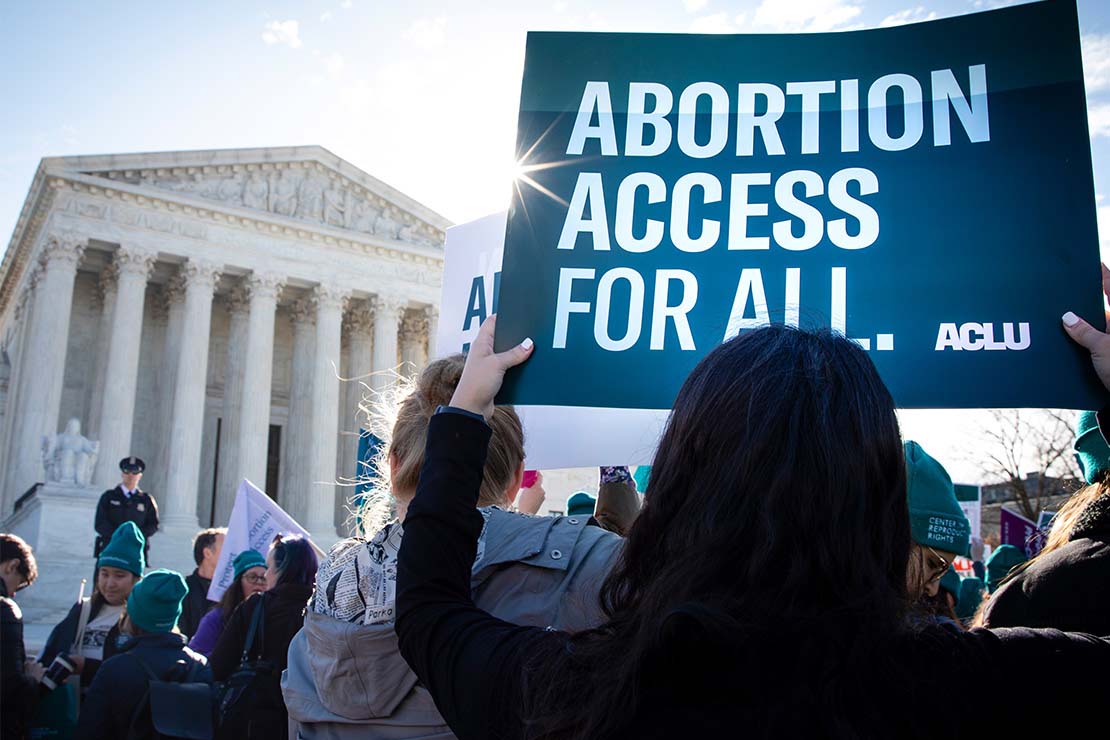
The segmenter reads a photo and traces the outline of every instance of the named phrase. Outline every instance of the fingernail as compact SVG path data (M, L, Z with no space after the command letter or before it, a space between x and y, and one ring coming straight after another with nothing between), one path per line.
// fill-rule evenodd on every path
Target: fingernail
M1078 324L1079 320L1078 316L1072 312L1069 311L1062 315L1062 321L1066 326L1070 327L1074 326Z
M533 341L531 338L527 338L521 342L520 346L526 351L532 349L533 345Z

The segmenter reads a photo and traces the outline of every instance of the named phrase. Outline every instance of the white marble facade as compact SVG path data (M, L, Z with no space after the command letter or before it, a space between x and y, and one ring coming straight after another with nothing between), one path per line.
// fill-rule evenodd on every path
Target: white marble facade
M402 361L412 368L425 364L437 321L446 219L317 146L52 158L40 164L0 271L0 519L11 518L16 500L45 479L43 437L65 431L70 419L79 420L81 433L99 444L90 489L99 491L118 483L118 459L133 453L148 462L142 486L157 498L163 523L152 554L155 565L187 565L191 554L176 552L200 526L225 525L239 479L247 477L264 487L326 547L336 538L350 489L335 483L353 475L361 384L351 377L378 388Z

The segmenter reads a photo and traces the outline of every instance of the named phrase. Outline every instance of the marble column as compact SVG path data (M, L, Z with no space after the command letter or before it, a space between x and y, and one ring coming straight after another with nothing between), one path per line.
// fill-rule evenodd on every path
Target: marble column
M35 483L44 480L41 452L42 435L57 433L76 271L87 245L86 241L70 236L49 235L43 247L40 258L43 270L35 288L32 323L28 328L26 372L21 380L21 415L15 427L14 441L9 458L10 484L7 488L11 497L18 497Z
M403 374L410 377L415 376L427 363L427 348L428 322L424 311L403 311L399 334L401 351L401 369Z
M193 533L197 527L196 507L204 414L213 291L219 276L220 266L206 261L190 259L181 268L185 285L180 342L178 353L173 408L171 419L173 444L168 460L166 489L161 506L162 520L165 529L176 529Z
M32 315L31 308L33 301L34 286L41 270L36 268L35 273L28 280L27 286L19 298L15 311L13 323L17 326L14 341L6 348L13 363L12 372L9 382L4 414L2 452L0 459L0 516L7 515L14 503L15 493L8 488L10 467L9 462L13 457L12 447L19 432L17 421L20 417L23 391L21 389L26 382L25 378L30 371L26 357L26 348L29 341L28 330Z
M321 285L314 290L316 305L316 327L311 390L310 429L309 449L310 453L310 503L306 526L321 547L329 546L337 539L334 519L337 471L336 471L339 379L337 371L341 349L341 322L347 293L333 287Z
M98 323L94 380L89 399L86 434L91 439L100 439L100 415L102 410L104 390L107 383L107 374L110 363L109 348L117 293L118 263L114 261L104 267L98 278L97 295L100 311Z
M310 297L296 301L292 306L290 313L293 325L293 350L291 368L290 395L288 421L286 428L285 454L282 460L283 496L282 507L297 521L306 525L308 518L311 484L309 469L309 446L311 418L313 360L315 349L315 306Z
M249 478L259 489L265 489L271 405L275 316L278 295L284 283L284 278L276 274L256 273L245 278L244 285L249 296L249 314L246 341L242 348L243 382L238 429L238 479Z
M397 367L399 363L398 334L402 313L406 302L402 297L386 294L380 294L371 299L374 315L373 344L373 373L370 386L374 390L383 391L393 384Z
M173 406L184 316L185 281L180 270L164 286L162 296L167 317L161 364L157 381L159 430L155 457L145 477L153 478L147 487L158 497L167 487L168 461L174 446L172 423Z
M100 450L94 479L97 484L106 488L119 482L119 460L131 454L131 445L146 286L156 255L151 252L124 244L119 247L115 257L118 273L115 305L113 310L108 353L108 371L103 389L98 431Z
M356 479L361 472L357 465L360 428L368 423L367 414L360 409L363 403L372 404L375 400L369 397L366 390L373 368L372 348L373 344L373 322L369 307L363 301L352 305L347 315L348 351L348 364L346 388L346 400L340 422L342 431L341 446L343 450L341 472L344 479L350 481Z
M219 441L218 467L216 481L215 508L212 519L221 526L229 520L236 492L241 479L240 475L239 454L242 397L244 392L244 376L245 348L249 326L249 298L245 285L241 283L234 287L224 302L229 315L229 322ZM264 481L256 484L263 487Z
M428 350L427 355L430 360L439 358L439 354L437 350L438 325L439 317L439 310L438 306L429 305L425 308L428 324Z

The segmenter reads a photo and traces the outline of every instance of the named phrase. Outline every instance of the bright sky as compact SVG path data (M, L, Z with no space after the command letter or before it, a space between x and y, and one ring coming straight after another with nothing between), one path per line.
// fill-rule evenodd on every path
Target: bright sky
M527 30L758 32L834 31L920 21L1014 3L995 0L509 0L376 1L344 0L197 2L183 4L139 2L37 2L5 7L0 32L4 58L0 86L7 113L0 122L0 234L10 235L39 160L56 155L318 144L459 223L508 207L516 117ZM1110 257L1110 1L1078 0L1103 251ZM905 430L946 462L957 478L976 480L978 466L966 460L981 414L917 411L904 415Z

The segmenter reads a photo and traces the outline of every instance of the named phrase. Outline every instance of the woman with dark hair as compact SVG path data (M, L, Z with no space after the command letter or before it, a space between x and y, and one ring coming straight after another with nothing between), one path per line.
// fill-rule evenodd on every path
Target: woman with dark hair
M432 419L418 492L409 508L399 562L396 627L402 652L459 738L500 737L600 738L709 737L727 733L755 737L925 737L959 726L969 735L1028 731L1037 720L1025 712L984 712L982 700L959 710L956 718L935 711L935 698L946 696L954 676L974 677L988 706L1012 704L1011 677L1031 670L1054 677L1037 696L1047 725L1075 716L1076 706L1096 706L1110 644L1089 636L1025 630L961 632L953 627L908 620L907 571L911 539L903 449L892 399L865 351L838 334L770 327L743 334L710 352L686 379L658 448L642 513L631 528L621 559L601 590L609 623L575 635L507 624L477 609L470 600L469 570L482 520L473 510L489 431L482 419L490 413L505 370L529 357L531 341L494 355L492 318L471 346L466 368L451 403Z
M251 738L279 739L287 737L288 719L280 687L280 677L287 664L287 652L293 638L303 625L305 607L312 594L318 565L317 557L310 541L299 535L276 537L266 557L266 591L243 602L232 614L210 657L210 663L215 681L225 681L238 667L245 649L249 649L251 657L266 661L271 668L265 688L253 701ZM245 645L255 609L263 608L263 616L254 645Z
M119 623L133 587L141 580L145 565L145 537L134 522L124 522L117 529L97 559L96 580L91 595L74 604L64 619L54 627L47 639L39 658L41 665L48 668L59 654L64 654L80 676L81 690L86 691L91 684L100 665L114 653L119 632Z
M255 550L244 550L236 555L233 561L233 580L231 585L226 589L217 605L204 615L189 643L191 649L206 656L210 656L226 624L239 605L255 594L264 592L267 586L266 571L266 559Z

